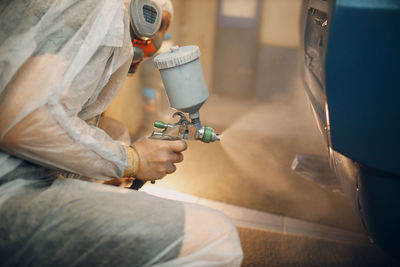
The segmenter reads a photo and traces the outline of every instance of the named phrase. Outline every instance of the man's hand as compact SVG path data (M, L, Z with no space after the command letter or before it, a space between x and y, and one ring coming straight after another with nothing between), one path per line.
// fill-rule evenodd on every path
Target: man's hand
M144 137L135 142L133 145L139 155L140 160L139 167L136 177L137 178L144 181L155 180L163 178L167 174L174 173L177 167L173 163L178 163L183 161L183 156L182 151L186 150L187 146L186 142L182 140L171 141L150 139L146 137Z

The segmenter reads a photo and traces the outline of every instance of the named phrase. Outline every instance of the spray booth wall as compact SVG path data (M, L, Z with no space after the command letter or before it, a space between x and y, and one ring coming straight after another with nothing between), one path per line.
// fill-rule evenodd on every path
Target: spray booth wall
M195 44L199 45L202 54L201 61L210 92L231 96L266 98L273 94L275 90L284 90L291 87L290 81L296 76L298 69L299 27L299 20L301 5L301 0L173 0L175 15L174 21L171 28L171 32L176 44L183 45Z

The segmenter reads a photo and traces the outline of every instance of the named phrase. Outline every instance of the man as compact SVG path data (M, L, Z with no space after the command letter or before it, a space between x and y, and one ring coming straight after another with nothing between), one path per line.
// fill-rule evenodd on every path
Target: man
M227 217L216 211L200 206L157 198L140 192L74 179L70 177L80 176L101 180L125 176L132 176L144 181L159 179L176 170L174 163L182 162L186 143L182 141L165 141L143 138L129 147L118 141L113 140L103 131L96 127L96 119L110 103L124 80L132 61L132 47L129 29L130 21L126 7L121 0L32 0L0 1L0 252L0 266L67 266L71 265L92 266L104 265L127 266L181 266L240 266L242 252L235 227ZM172 7L168 0L153 1L172 16Z

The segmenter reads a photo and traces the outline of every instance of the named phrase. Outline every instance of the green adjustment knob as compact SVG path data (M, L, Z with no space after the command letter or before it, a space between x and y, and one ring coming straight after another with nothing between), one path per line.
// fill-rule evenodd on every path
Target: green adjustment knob
M161 121L156 120L154 123L154 127L159 128L161 129L166 128L166 123L165 123Z
M213 128L206 126L204 130L204 134L203 139L204 142L209 143L211 140L212 142L213 132L214 131Z

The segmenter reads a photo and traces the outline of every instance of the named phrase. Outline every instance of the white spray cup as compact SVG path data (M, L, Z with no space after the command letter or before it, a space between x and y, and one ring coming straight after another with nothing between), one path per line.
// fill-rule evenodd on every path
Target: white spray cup
M198 116L198 112L202 105L208 98L209 95L199 58L200 54L199 47L194 45L181 47L175 46L171 48L171 50L155 57L154 62L155 66L159 69L168 97L171 107L184 112L189 113L192 118Z

